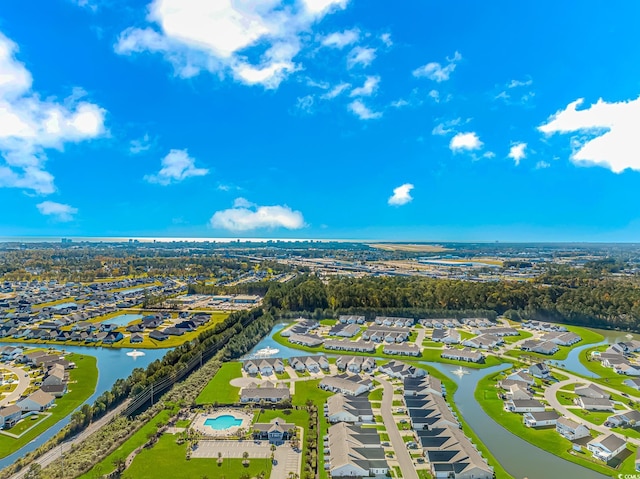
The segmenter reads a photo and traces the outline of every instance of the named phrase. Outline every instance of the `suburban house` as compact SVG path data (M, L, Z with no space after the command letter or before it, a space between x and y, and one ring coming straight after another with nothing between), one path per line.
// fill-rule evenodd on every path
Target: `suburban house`
M382 353L392 355L415 356L420 356L422 352L421 348L414 344L384 344Z
M385 453L380 443L379 435L375 429L358 427L341 422L329 427L325 441L325 466L331 477L355 477L384 476L390 470L385 458Z
M519 400L515 399L513 400L507 400L505 403L505 410L516 413L539 412L545 412L545 407L540 401L533 399L523 400Z
M554 343L549 341L545 341L528 339L520 344L521 350L526 351L538 353L540 354L551 355L557 352L559 349L558 345Z
M631 376L640 376L640 365L622 362L622 363L614 365L613 368L616 373L619 374Z
M34 411L44 411L53 405L55 397L54 396L39 389L34 392L25 398L17 402L16 405L20 407L23 412Z
M614 407L613 403L607 398L594 398L580 396L574 400L577 405L586 410L599 411L606 411L608 410L613 411Z
M21 419L22 415L22 409L17 405L12 405L6 407L0 408L0 429L8 429L12 427Z
M421 378L412 378L408 377L404 379L404 394L405 398L420 396L431 394L442 396L446 396L446 392L445 388L441 383L441 381L433 376L428 375L428 376Z
M604 434L590 441L587 445L587 449L592 453L594 458L607 462L626 449L626 441L623 439L613 434L605 435Z
M254 439L261 440L268 440L270 444L280 445L284 443L284 441L289 440L296 429L296 425L294 424L286 423L282 418L276 418L268 423L255 423L252 425L253 435Z
M611 427L635 427L636 425L640 425L640 411L633 409L622 412L622 413L614 415L608 417L605 423L606 426Z
M316 335L304 334L291 334L288 339L289 342L293 344L297 344L308 347L316 347L322 345L324 341L324 339Z
M324 341L324 347L328 349L333 349L339 351L353 351L361 353L374 353L376 350L377 344L372 342L358 341L351 341L342 339L332 339Z
M528 371L533 377L543 379L547 379L551 377L551 374L547 366L543 363L537 363L529 367Z
M532 399L532 395L529 391L527 386L520 383L512 384L507 388L504 388L508 391L505 394L506 398L510 400L516 399L517 400L523 400Z
M446 350L441 353L441 358L462 361L472 362L477 363L481 363L485 361L485 356L481 352L472 350L472 349L466 347L463 349L450 349Z
M373 422L373 414L370 402L367 397L359 397L347 396L340 394L336 394L329 397L324 407L324 413L330 423L344 422L357 424L365 422Z
M403 379L407 377L416 378L420 378L426 376L427 372L423 369L410 365L400 361L393 360L377 368L379 371L391 377L399 379Z
M338 356L336 359L336 367L341 371L348 371L356 374L362 372L370 372L374 370L376 366L376 362L375 358L362 356Z
M350 338L354 336L360 332L361 328L358 324L346 324L338 323L332 327L329 331L329 335Z
M462 341L462 345L470 347L480 349L491 349L500 345L504 343L504 341L501 337L490 334L481 334L481 335Z
M569 346L579 342L582 338L578 335L574 333L570 332L549 332L540 337L544 341L552 342L561 346Z
M640 390L640 379L628 379L624 381L624 384L634 389L639 390Z
M282 337L289 337L295 335L305 335L319 327L319 323L315 320L303 319L298 321L289 327L284 330L280 333Z
M360 315L340 315L338 319L339 322L345 324L364 324L365 322L365 317Z
M323 378L319 384L321 389L353 396L357 396L371 390L374 383L370 379L364 378L358 375L352 375L342 374L335 376L330 376Z
M154 340L161 341L168 339L168 336L162 332L157 330L156 330L149 332L149 338Z
M279 386L267 381L259 387L254 384L251 384L241 390L240 396L240 400L242 403L255 402L253 403L268 402L275 403L287 400L290 400L290 391L288 387L284 386Z
M304 356L300 357L293 357L288 360L291 367L295 370L300 372L305 371L312 373L318 373L323 370L328 372L329 368L329 362L325 356Z
M514 328L508 327L499 327L495 327L480 329L475 331L476 334L490 334L501 337L508 336L517 336L520 334L518 330Z
M590 436L590 430L586 426L566 417L562 417L557 420L556 425L556 431L562 436L571 441L575 441L575 440Z
M450 426L458 428L460 424L457 418L452 412L444 398L436 394L427 394L420 396L406 397L405 401L411 425L419 436L421 430Z
M243 369L249 374L254 375L258 373L264 376L269 376L275 373L284 373L284 364L282 360L278 358L267 358L265 359L247 360L243 362Z
M436 342L442 342L446 344L456 344L460 343L461 337L460 333L457 330L448 328L449 329L434 329L432 335L432 340Z
M529 386L533 386L535 384L535 380L534 379L528 372L524 371L519 371L508 375L506 379L510 380L514 380L523 382L529 385Z
M365 340L370 340L379 343L384 342L391 343L395 342L400 343L407 341L410 335L410 328L395 328L380 326L372 326L363 331L362 338Z
M556 411L545 411L543 412L538 412L524 413L523 418L524 424L528 427L536 428L537 427L552 426L556 426L558 418L560 417Z
M377 325L389 326L400 327L410 327L414 325L415 321L413 318L392 317L388 317L382 316L384 317L376 317L374 321Z
M610 394L602 389L597 385L592 383L586 386L575 389L575 393L579 396L587 397L592 398L603 398L610 399Z

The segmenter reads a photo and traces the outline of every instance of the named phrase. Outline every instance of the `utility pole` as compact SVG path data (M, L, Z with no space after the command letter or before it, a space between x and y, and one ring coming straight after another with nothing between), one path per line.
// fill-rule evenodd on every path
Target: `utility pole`
M153 406L154 401L153 400L153 382L151 385L151 405Z

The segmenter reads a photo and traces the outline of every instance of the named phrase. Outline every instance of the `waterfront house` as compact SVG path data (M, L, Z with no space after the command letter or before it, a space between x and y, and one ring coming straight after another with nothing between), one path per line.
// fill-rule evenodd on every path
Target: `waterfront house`
M432 333L432 341L439 342L446 344L456 344L460 343L461 337L460 333L457 330L448 328L450 329L434 329Z
M562 436L571 441L574 441L586 437L590 436L590 430L586 426L566 417L562 417L557 420L556 425L556 431Z
M478 351L474 351L469 348L465 348L463 349L456 349L454 348L446 350L441 353L441 357L445 359L449 359L454 360L471 362L480 363L484 362L485 357L482 353Z
M547 366L543 363L537 363L529 367L528 372L534 377L542 379L548 379L552 376Z
M470 347L480 349L491 349L500 345L504 343L504 341L501 337L490 334L481 334L481 335L462 341L462 345Z
M142 334L138 333L132 333L130 336L130 342L133 344L139 343L143 342L144 338Z
M398 379L403 379L408 377L417 378L425 377L427 373L424 369L418 368L412 365L409 365L403 362L393 360L377 368L379 371L391 377Z
M626 446L626 441L620 437L613 434L605 435L604 434L590 441L587 445L587 449L592 453L594 458L607 462L625 450Z
M536 428L539 427L552 426L556 426L559 416L556 411L546 411L542 412L536 412L524 413L523 418L524 424L528 427Z
M332 327L329 332L329 335L350 338L354 336L359 333L361 329L359 325L355 324L346 324L338 323Z
M370 342L361 341L339 340L328 340L323 344L326 349L347 351L358 352L366 352L371 353L375 352L377 347L376 343Z
M506 379L510 380L514 380L524 382L530 386L534 386L535 382L534 378L527 372L522 370L516 372L509 375L508 375Z
M422 352L421 348L414 344L385 344L383 347L383 353L390 355L416 356L420 356Z
M539 401L534 399L522 400L513 399L505 401L505 410L516 413L539 412L545 412L545 406Z
M168 339L168 336L162 332L157 330L156 330L149 332L149 338L153 340L162 341Z
M52 394L46 393L40 389L39 389L34 392L25 398L21 400L16 403L21 409L23 412L34 411L44 411L53 405L55 398Z
M610 416L606 419L605 425L609 427L635 427L636 425L640 425L640 411L633 409L627 410L618 414Z
M636 379L634 378L632 379L628 379L624 381L624 383L625 385L637 390L640 390L640 379Z
M288 339L289 342L293 344L297 344L308 347L316 347L322 345L324 341L324 339L316 335L306 334L291 334Z

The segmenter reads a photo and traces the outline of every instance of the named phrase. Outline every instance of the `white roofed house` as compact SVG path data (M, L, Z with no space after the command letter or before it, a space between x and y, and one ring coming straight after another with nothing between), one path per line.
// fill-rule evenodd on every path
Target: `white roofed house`
M513 384L509 386L509 387L505 395L507 399L514 400L512 399L519 400L525 400L532 399L532 395L529 391L527 387L519 384Z
M507 376L506 380L512 380L524 382L531 386L532 386L536 383L534 379L528 372L524 371L518 371L516 372L511 374Z
M382 353L392 355L415 356L420 356L422 352L421 348L414 344L384 344Z
M585 397L594 398L603 398L610 399L610 394L602 389L597 385L592 383L583 387L577 388L576 387L574 391L576 395Z
M628 363L621 363L613 366L613 370L618 374L630 376L640 376L640 365Z
M543 363L537 363L529 367L528 372L534 377L542 379L547 379L551 377L551 373L547 366Z
M613 411L614 407L613 402L606 398L595 398L579 396L579 397L575 399L575 403L582 408L586 410L599 411Z
M590 441L587 445L587 449L592 453L594 458L607 462L625 450L626 446L626 441L620 437L613 434L605 435L604 434Z
M571 441L574 441L586 437L590 436L590 430L586 426L566 417L562 417L557 420L556 425L556 431L562 436Z
M13 405L1 408L0 409L0 429L8 429L12 427L21 419L22 415L22 410L20 406L16 405Z

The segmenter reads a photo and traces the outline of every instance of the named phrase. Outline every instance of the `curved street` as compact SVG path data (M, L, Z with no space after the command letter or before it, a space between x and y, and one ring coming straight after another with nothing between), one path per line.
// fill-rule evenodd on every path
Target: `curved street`
M6 396L0 400L0 407L4 406L16 400L26 391L30 384L30 378L27 372L20 368L7 364L3 364L2 367L8 370L17 376L19 381L16 389Z

